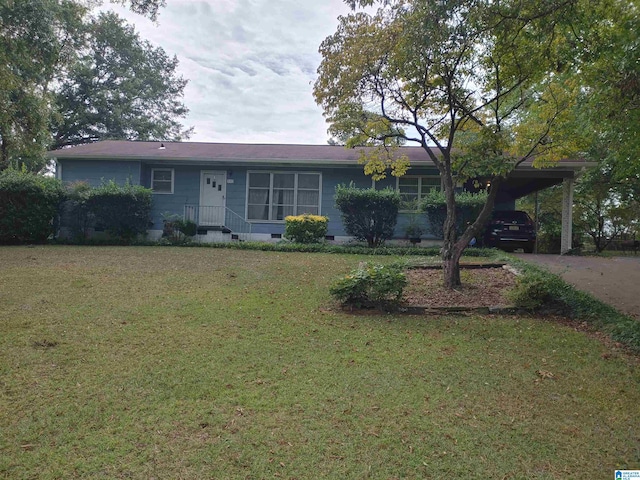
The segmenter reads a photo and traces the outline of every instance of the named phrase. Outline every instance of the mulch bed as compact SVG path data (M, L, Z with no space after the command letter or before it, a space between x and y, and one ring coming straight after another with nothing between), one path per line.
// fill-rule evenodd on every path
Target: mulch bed
M443 287L443 273L441 269L421 268L411 269L405 272L408 282L403 295L402 305L407 307L448 308L463 307L470 308L504 306L508 306L509 302L504 295L506 291L515 285L516 277L512 272L500 267L467 269L462 266L461 273L462 286L455 290L448 290Z

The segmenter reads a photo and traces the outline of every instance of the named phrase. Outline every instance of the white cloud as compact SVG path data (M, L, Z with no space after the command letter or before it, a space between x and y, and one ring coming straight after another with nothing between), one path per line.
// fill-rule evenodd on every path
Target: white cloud
M196 128L191 140L254 143L298 143L325 144L328 137L322 110L316 105L312 95L312 87L321 58L317 50L323 39L335 31L338 16L348 12L348 7L340 0L167 0L167 6L160 14L157 25L122 8L110 6L135 26L141 36L179 58L181 75L190 80L185 92L185 101L190 112L184 123Z

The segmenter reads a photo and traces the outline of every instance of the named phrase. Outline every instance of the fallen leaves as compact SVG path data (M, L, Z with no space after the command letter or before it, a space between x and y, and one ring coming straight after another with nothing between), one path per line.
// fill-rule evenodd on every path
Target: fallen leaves
M555 375L552 372L544 370L537 370L536 373L541 379L555 379Z
M441 270L427 269L411 269L406 272L408 283L404 290L403 303L410 306L449 307L489 307L509 304L504 297L504 292L515 284L515 275L503 268L483 268L481 269L462 270L462 285L455 290L448 290L443 287L443 274Z

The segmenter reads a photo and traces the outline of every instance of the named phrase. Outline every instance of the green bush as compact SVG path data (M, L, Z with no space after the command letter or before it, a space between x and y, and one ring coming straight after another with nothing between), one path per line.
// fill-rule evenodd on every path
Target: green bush
M566 285L559 277L550 275L540 272L531 271L524 275L518 276L514 287L506 293L506 297L514 306L532 311L537 311L545 306L549 306L558 302L558 294ZM560 304L556 306L563 310L564 306Z
M193 221L176 214L163 214L163 230L162 237L167 244L178 245L189 242L191 237L195 236L197 232L197 224Z
M47 238L55 233L59 209L64 197L64 190L60 181L56 179L26 172L9 169L0 173L0 243L8 243L12 244L44 242Z
M185 246L203 248L224 248L228 249L282 252L319 253L336 254L346 254L376 256L389 256L393 255L406 256L435 256L440 257L440 247L430 247L418 248L410 246L383 246L375 248L370 248L363 244L333 244L325 243L307 244L291 243L286 241L277 243L256 241L241 241L243 242L195 243L190 243ZM494 249L475 248L465 250L464 256L474 257L492 258L499 252ZM150 245L157 244L156 242L136 241L136 245ZM109 244L107 242L98 240L89 242L97 245Z
M596 328L608 333L613 340L623 343L636 352L640 352L640 322L619 312L615 308L568 284L558 276L538 267L509 256L495 256L496 259L503 258L520 270L522 275L518 277L516 285L512 291L507 293L508 298L517 306L539 313L559 314L580 322L585 322Z
M285 232L284 237L296 243L306 244L311 243L318 243L322 241L327 233L328 223L328 217L307 214L285 217Z
M335 282L330 288L331 295L345 305L350 305L358 307L374 307L379 308L391 306L397 303L400 299L407 281L400 265L390 265L370 264L362 262L359 267Z
M197 233L197 224L195 221L187 219L183 219L179 224L177 228L183 234L188 237L194 237Z
M337 185L335 198L336 206L340 211L346 233L361 241L366 241L369 247L377 247L381 245L387 240L392 238L396 224L401 198L397 191L390 189L378 190L372 189L360 189L353 186Z
M473 193L465 192L455 194L456 208L456 227L459 234L466 228L467 223L475 221L488 197L486 192ZM424 196L421 205L421 209L427 213L431 228L431 233L440 238L443 238L443 228L446 217L446 202L444 192L433 190Z
M141 186L128 183L123 186L118 185L113 181L109 181L91 190L87 203L88 207L94 214L96 218L96 227L101 227L109 234L127 243L131 243L138 235L145 235L151 223L151 209L152 193L150 189Z
M86 182L77 182L71 184L66 187L66 200L62 206L61 224L69 229L70 237L73 241L83 243L87 240L89 233L89 229L95 227L95 216L89 207L88 200L92 191L92 187Z

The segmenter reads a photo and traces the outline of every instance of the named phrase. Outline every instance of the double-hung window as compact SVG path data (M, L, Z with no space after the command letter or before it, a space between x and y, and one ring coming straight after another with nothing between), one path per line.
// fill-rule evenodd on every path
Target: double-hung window
M153 193L160 194L172 194L174 187L174 169L151 169L151 186Z
M397 189L401 196L403 203L408 207L416 205L416 208L418 203L425 195L434 190L438 191L441 190L441 182L439 176L404 176L398 178Z
M247 220L282 221L289 215L299 215L304 213L313 214L320 214L320 197L321 177L319 173L271 172L248 172Z

